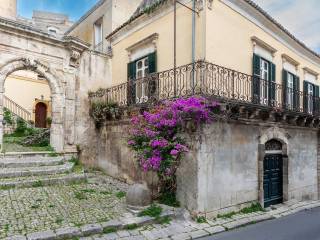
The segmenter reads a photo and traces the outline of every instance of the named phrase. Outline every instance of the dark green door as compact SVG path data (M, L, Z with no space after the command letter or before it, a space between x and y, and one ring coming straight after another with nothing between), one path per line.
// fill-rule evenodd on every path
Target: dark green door
M267 154L264 159L264 203L265 207L266 207L280 203L282 203L283 199L283 183L282 179L283 171L283 166L282 155L280 154Z

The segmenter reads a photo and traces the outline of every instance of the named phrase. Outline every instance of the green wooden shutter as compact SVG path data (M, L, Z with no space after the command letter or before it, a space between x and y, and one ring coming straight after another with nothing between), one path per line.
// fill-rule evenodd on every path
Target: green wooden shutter
M127 74L128 78L127 87L127 101L128 105L136 103L135 102L136 94L136 90L135 81L134 81L136 78L136 62L129 62L127 66Z
M275 64L271 63L270 62L269 75L269 95L268 93L269 99L269 106L276 106L275 102L276 94L276 68Z
M127 69L128 80L131 80L136 78L136 62L130 62L131 63L128 63L127 68L128 70Z
M156 52L154 52L148 55L149 69L149 73L155 73L157 70Z
M286 109L287 109L287 87L288 85L287 83L288 79L287 81L288 77L288 73L287 71L283 69L282 74L282 79L283 95L283 108Z
M261 76L260 67L261 57L255 54L253 56L253 71L252 88L252 99L253 103L255 103L259 104L260 102L260 80Z
M157 58L156 52L154 52L148 55L149 71L150 77L148 81L148 97L155 100L157 99L156 93L157 91L157 83L158 79L156 74L155 74L157 70Z
M307 113L308 111L308 94L307 96L308 92L308 83L309 82L305 81L303 83L303 94L304 98L303 96L304 101L303 99L304 112Z
M313 106L314 110L314 114L317 115L319 114L319 86L315 85L313 85L314 95L313 102L314 102Z
M294 94L293 96L294 100L293 107L295 111L300 111L300 78L298 76L294 76Z

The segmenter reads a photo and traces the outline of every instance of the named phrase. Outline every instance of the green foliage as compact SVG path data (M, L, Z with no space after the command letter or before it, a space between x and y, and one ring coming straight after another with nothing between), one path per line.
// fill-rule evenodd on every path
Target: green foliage
M4 111L4 119L7 125L12 125L14 124L14 120L12 114L9 110L5 108Z
M233 211L232 212L224 214L219 214L218 213L217 218L224 218L222 219L230 218L238 213Z
M116 193L116 197L120 199L124 198L126 196L126 192L122 191L120 191Z
M80 160L78 159L80 158L72 157L69 161L73 163L74 163L73 170L73 172L79 172L83 171L83 166Z
M169 224L170 223L172 219L168 216L163 216L165 217L160 217L156 219L156 222L159 224Z
M103 233L105 234L112 233L117 231L117 228L113 227L106 227L103 229Z
M0 190L9 190L15 188L15 186L13 185L2 185L1 187L0 185Z
M199 223L207 223L207 219L203 216L199 216L196 218L196 222Z
M38 180L32 184L32 187L43 187L44 185L42 181L40 180Z
M266 211L261 207L260 203L252 203L251 206L244 208L237 212L234 211L229 213L223 214L218 214L217 218L230 218L237 214L241 213L243 214L247 214L255 212Z
M139 227L138 226L136 223L132 223L134 224L129 224L124 228L128 230L133 230Z
M119 119L121 115L121 111L117 103L109 102L109 103L102 101L94 101L91 103L90 114L90 115L93 119L97 128L100 128L106 120L112 120L114 116L117 119Z
M81 191L85 193L94 193L97 191L94 189L82 189Z
M83 200L87 199L87 197L84 192L78 191L74 193L75 198L79 200Z
M264 211L265 211L260 204L261 203L252 203L251 206L244 208L240 210L240 213L247 214L255 212Z
M179 202L176 198L176 197L175 193L168 192L166 193L162 193L159 198L160 199L158 199L161 204L163 204L174 207L180 207L180 203Z
M18 117L16 121L17 126L14 133L18 136L26 136L27 134L27 130L28 128L26 123L25 120L19 117Z
M155 204L152 204L152 205L139 213L138 216L148 216L156 218L160 217L160 216L162 212L162 208L159 206Z
M143 8L143 13L150 14L153 12L160 6L167 2L167 0L160 0L156 1L154 4L147 6L144 10Z
M47 117L46 120L47 124L50 125L52 124L52 118L51 117Z

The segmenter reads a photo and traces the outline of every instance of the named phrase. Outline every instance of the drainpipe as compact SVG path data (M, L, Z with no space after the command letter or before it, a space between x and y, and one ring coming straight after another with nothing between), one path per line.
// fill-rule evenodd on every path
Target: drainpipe
M192 80L192 84L191 84L193 92L194 92L195 80L195 68L194 70L195 64L194 66L195 60L195 27L196 15L195 11L196 5L196 0L192 0L192 7L193 11L192 12L192 59L193 69Z

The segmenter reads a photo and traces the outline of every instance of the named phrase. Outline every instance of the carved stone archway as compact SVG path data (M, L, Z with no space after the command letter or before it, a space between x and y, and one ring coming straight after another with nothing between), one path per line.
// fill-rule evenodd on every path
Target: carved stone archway
M65 99L64 92L58 77L52 72L48 66L35 59L27 58L17 58L19 59L14 59L7 62L4 65L0 66L0 137L1 149L3 144L3 114L4 88L4 84L7 77L12 73L19 70L28 70L33 71L41 75L48 81L51 92L52 100L52 121L50 133L50 143L53 148L58 152L62 152L64 149L64 113Z
M290 135L283 130L277 127L272 127L263 132L259 138L258 151L258 198L260 203L264 208L264 191L263 187L264 175L264 160L266 153L266 143L270 143L272 141L277 141L282 144L281 149L282 156L283 162L283 177L282 175L283 183L283 202L288 201L288 187L289 183L288 178L288 166L289 162L288 155L288 146Z

